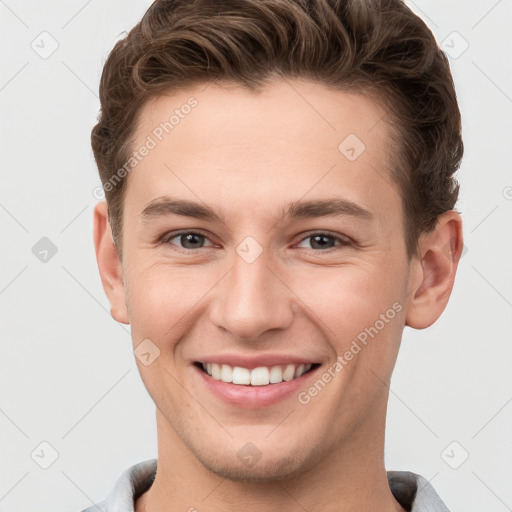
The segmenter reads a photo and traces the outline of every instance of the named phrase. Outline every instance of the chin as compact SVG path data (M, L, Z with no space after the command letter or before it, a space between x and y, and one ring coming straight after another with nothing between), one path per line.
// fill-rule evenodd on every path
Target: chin
M233 481L252 483L260 483L291 480L310 470L317 464L321 462L322 455L318 446L309 447L302 443L297 442L294 447L291 443L285 446L262 440L254 443L248 442L241 447L236 441L231 444L217 444L213 451L210 446L188 446L191 451L202 465L208 470L219 477ZM255 447L260 446L261 450Z
M206 457L197 457L203 466L213 473L222 478L237 482L256 483L264 483L272 481L287 480L293 478L299 473L303 471L304 461L298 459L292 456L278 458L274 456L271 460L264 460L264 456L253 464L246 464L240 461L236 454L232 457L220 457L216 458Z

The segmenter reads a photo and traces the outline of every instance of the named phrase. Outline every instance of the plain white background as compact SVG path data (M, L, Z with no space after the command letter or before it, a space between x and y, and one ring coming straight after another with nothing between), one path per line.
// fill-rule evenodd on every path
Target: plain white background
M1 330L0 384L0 508L1 512L75 512L104 499L121 472L134 463L156 456L156 431L153 405L139 377L131 347L129 328L113 321L97 272L92 240L93 190L100 184L88 139L99 109L98 85L104 59L116 41L139 20L151 2L130 0L47 2L0 0L0 128L2 185L0 189L0 216L2 240L0 282ZM512 0L416 1L406 3L425 20L450 58L464 123L465 157L459 173L461 196L457 208L462 212L466 248L449 305L437 323L422 332L406 328L391 387L386 448L387 469L417 471L429 480L451 510L504 512L512 509L512 371L511 319L512 315L512 176L509 156L512 127L512 71L510 67ZM35 256L43 245L49 252L45 263Z

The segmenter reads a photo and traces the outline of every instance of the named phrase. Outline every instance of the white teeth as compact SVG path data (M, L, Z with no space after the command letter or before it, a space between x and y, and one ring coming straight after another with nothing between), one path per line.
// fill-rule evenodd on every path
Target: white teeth
M202 363L203 368L213 379L235 384L240 385L265 386L269 384L276 384L285 381L290 381L301 376L312 368L312 364L304 364L296 365L292 364L267 367L258 367L251 370L241 367L233 367L227 364L207 363Z
M268 367L259 367L252 370L250 380L251 385L255 386L260 386L269 384L270 374Z
M294 376L296 378L302 375L304 372L305 365L301 364L296 368Z
M270 383L278 383L282 382L283 378L282 377L282 368L279 366L275 366L270 369L269 379Z
M251 374L250 370L240 367L234 367L232 371L232 382L235 384L242 384L246 385L250 384Z
M221 380L228 383L233 381L233 372L230 366L229 365L223 364L221 368Z
M221 372L220 365L214 363L213 362L211 372L212 370L212 377L216 380L220 380L221 378Z
M283 380L285 381L289 381L293 379L295 375L295 365L287 365L283 372Z

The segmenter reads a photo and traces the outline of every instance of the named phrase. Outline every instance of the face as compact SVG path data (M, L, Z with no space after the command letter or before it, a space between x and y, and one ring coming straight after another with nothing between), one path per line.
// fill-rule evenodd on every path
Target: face
M123 213L123 299L127 310L117 315L131 324L134 348L151 355L136 359L142 379L157 408L159 432L185 447L202 465L221 476L233 479L259 480L284 478L307 470L381 432L387 401L387 386L397 355L410 296L411 267L406 255L400 194L390 177L390 133L381 108L364 95L329 90L321 84L297 81L276 81L258 95L233 86L229 89L216 85L186 90L153 100L142 109L133 147L153 146L129 174ZM161 128L174 112L171 130Z

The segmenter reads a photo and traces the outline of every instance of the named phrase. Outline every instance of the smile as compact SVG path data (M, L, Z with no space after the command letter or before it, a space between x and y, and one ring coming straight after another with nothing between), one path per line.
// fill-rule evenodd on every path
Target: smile
M290 381L300 377L309 371L315 365L311 364L298 364L276 365L269 367L263 366L251 369L238 366L232 366L228 364L206 363L198 363L203 371L209 375L215 380L240 385L263 386L271 384L278 384L284 381Z

